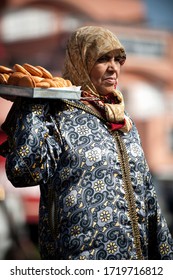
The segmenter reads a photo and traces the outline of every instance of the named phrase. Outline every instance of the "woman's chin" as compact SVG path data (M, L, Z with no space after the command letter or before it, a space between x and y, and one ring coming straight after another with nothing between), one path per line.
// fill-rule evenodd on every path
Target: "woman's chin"
M112 86L107 86L101 89L99 92L100 95L105 96L109 94L115 90L116 88L116 86L114 85L110 85Z

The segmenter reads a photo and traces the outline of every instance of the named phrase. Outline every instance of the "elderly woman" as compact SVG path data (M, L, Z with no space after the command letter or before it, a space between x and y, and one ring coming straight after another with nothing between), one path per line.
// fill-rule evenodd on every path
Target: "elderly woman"
M20 104L16 102L12 109L15 113L11 112L2 127L9 136L8 151L6 148L6 171L9 179L15 187L20 187L40 185L39 241L41 258L47 259L75 260L79 259L96 260L105 260L122 259L126 260L147 259L173 259L173 243L166 223L159 206L149 170L144 155L136 128L124 110L123 96L116 88L121 68L126 59L125 50L116 37L108 30L101 27L87 26L79 29L73 33L67 45L63 77L70 80L75 86L81 86L82 92L81 100L30 100L22 98ZM9 128L10 122L14 123Z

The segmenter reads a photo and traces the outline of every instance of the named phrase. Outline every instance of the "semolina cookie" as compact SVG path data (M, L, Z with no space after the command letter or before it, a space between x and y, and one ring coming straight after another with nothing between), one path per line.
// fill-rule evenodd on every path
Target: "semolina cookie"
M8 85L12 85L17 86L19 82L20 79L25 76L25 74L21 72L15 72L11 74L8 79Z
M60 87L66 87L67 86L65 80L61 77L53 77L53 81L55 81L59 86Z
M31 75L36 76L42 77L42 75L43 75L41 70L34 66L30 64L26 63L24 63L23 66Z
M47 78L45 78L41 81L44 82L48 82L49 83L49 87L57 87L56 82L51 79Z
M38 83L36 83L36 87L45 88L49 88L50 86L50 84L49 83L45 81L46 82L42 81Z
M14 64L13 68L16 72L20 72L26 75L30 75L29 76L31 75L22 65L18 64Z
M67 87L73 86L72 85L72 84L70 80L65 80Z
M35 67L42 71L42 74L43 78L47 78L51 79L54 77L52 75L48 70L41 66L37 66Z
M53 80L60 81L63 83L66 81L61 77L55 77L57 76L53 77Z
M50 87L57 87L57 86L56 82L50 79L49 81Z
M32 78L31 76L26 75L22 77L19 81L18 86L24 87L35 88L36 87L36 83L35 82Z
M7 80L4 74L0 73L0 84L7 84Z
M14 72L13 69L6 67L7 66L0 65L0 73L4 74L5 73L13 73Z
M3 74L7 82L8 82L8 77L9 79L10 74L5 73Z
M56 83L56 87L60 88L64 87L64 85L61 81L55 80L54 82Z
M36 83L40 82L44 79L42 77L36 76L32 76L32 78L35 82Z

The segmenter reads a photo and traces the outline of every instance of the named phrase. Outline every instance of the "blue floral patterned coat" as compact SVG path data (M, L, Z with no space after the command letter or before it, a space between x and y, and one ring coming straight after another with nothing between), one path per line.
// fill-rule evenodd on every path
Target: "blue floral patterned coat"
M23 99L21 104L18 100L18 105L14 104L2 128L9 136L9 141L3 145L4 153L6 157L6 170L8 178L15 187L22 187L40 185L39 242L41 258L46 259L84 259L95 260L108 259L173 259L173 242L159 206L149 170L143 152L135 125L130 133L126 134L117 131L113 132L109 131L105 121L101 119L86 106L79 101L47 101Z

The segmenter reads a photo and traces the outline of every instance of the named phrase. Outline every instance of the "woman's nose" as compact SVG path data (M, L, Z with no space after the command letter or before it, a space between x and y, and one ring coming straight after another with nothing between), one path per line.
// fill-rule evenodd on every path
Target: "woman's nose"
M119 68L119 64L118 61L116 61L113 59L109 61L109 68L110 70L115 71L119 70L120 66Z

